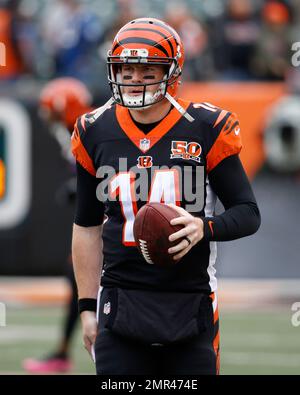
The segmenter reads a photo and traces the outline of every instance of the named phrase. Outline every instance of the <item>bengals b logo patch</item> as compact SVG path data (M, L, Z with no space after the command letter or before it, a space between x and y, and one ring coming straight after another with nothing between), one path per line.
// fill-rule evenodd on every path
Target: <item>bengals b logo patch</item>
M137 167L140 168L151 168L153 164L153 161L151 156L139 156L137 160Z

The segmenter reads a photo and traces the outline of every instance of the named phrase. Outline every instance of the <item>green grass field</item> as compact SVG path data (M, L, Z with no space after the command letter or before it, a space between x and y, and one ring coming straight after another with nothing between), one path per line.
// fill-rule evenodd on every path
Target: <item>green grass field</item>
M247 310L243 312L235 311L221 310L221 374L300 374L300 327L293 327L291 323L291 315L290 306L272 311ZM55 343L59 337L59 332L63 315L63 309L56 307L48 307L40 308L7 306L7 327L0 327L0 374L7 374L12 373L23 374L21 362L25 357L39 357L46 354L54 348ZM93 364L82 345L79 326L74 341L73 357L75 362L74 374L94 374Z

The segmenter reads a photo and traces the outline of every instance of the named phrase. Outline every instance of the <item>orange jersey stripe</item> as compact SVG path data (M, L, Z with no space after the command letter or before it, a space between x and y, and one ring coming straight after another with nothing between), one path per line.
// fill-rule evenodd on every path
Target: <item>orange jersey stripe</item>
M236 127L233 131L231 128L235 125L238 125L236 115L232 113L227 120L221 131L219 135L212 146L206 157L207 161L207 172L209 172L214 168L224 159L229 156L239 153L242 147L242 145L239 130L236 134Z
M213 345L214 351L216 355L216 374L219 375L220 373L220 332L219 329L213 341Z
M91 175L96 176L96 171L93 164L92 160L89 155L82 143L77 125L75 124L74 132L73 132L71 140L71 144L72 152L77 161L88 171Z
M214 317L214 324L218 321L219 317L218 306L216 303L215 309L213 313ZM215 298L215 293L212 293L209 295L212 301L212 303L214 302L216 297Z
M225 110L222 110L219 115L214 125L212 126L215 127L216 127L222 120L226 115L229 112Z
M216 353L218 349L219 349L220 337L220 332L219 329L213 341L213 346Z
M217 354L219 350L220 344L220 331L219 329L213 341L213 345L215 353Z
M219 314L218 307L217 307L214 313L214 324L218 321L219 317Z

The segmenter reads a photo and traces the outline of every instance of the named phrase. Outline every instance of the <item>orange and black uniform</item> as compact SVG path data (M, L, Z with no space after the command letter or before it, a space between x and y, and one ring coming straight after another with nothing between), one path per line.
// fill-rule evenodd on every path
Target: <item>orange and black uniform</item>
M102 289L99 305L100 329L96 344L97 372L101 374L119 373L212 374L217 373L219 340L217 300L216 296L217 282L215 277L216 241L234 239L254 233L259 226L260 216L253 193L238 157L241 147L239 124L234 114L205 103L195 104L181 100L178 101L196 121L189 123L174 107L162 121L143 130L131 118L129 110L116 104L104 112L100 109L85 115L77 120L72 138L73 152L77 160L78 178L78 199L75 223L81 226L94 226L103 223L104 213L107 217L103 227L103 242L104 268L101 281ZM134 243L132 228L135 213L148 200L152 201L175 202L196 216L204 218L205 237L178 262L171 267L164 267L148 264L140 254ZM146 173L148 178L148 199L134 201L135 187L139 171ZM215 216L214 211L217 195L226 209L221 215ZM115 170L114 174L105 171L109 168ZM96 199L96 186L98 196L102 202ZM101 181L106 184L99 188Z

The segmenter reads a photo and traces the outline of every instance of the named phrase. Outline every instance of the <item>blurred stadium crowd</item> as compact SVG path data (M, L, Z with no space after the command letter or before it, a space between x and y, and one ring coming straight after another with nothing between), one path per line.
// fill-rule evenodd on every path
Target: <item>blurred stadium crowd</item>
M6 45L6 67L0 67L0 82L12 83L21 79L30 79L43 82L61 76L71 76L80 79L91 89L107 85L105 60L108 47L116 31L126 22L137 17L146 16L158 17L167 21L178 31L184 41L186 54L185 79L193 81L200 80L230 81L235 80L260 80L279 81L285 79L291 64L291 45L300 37L300 0L277 1L271 0L174 0L170 1L154 0L0 0L0 41Z

